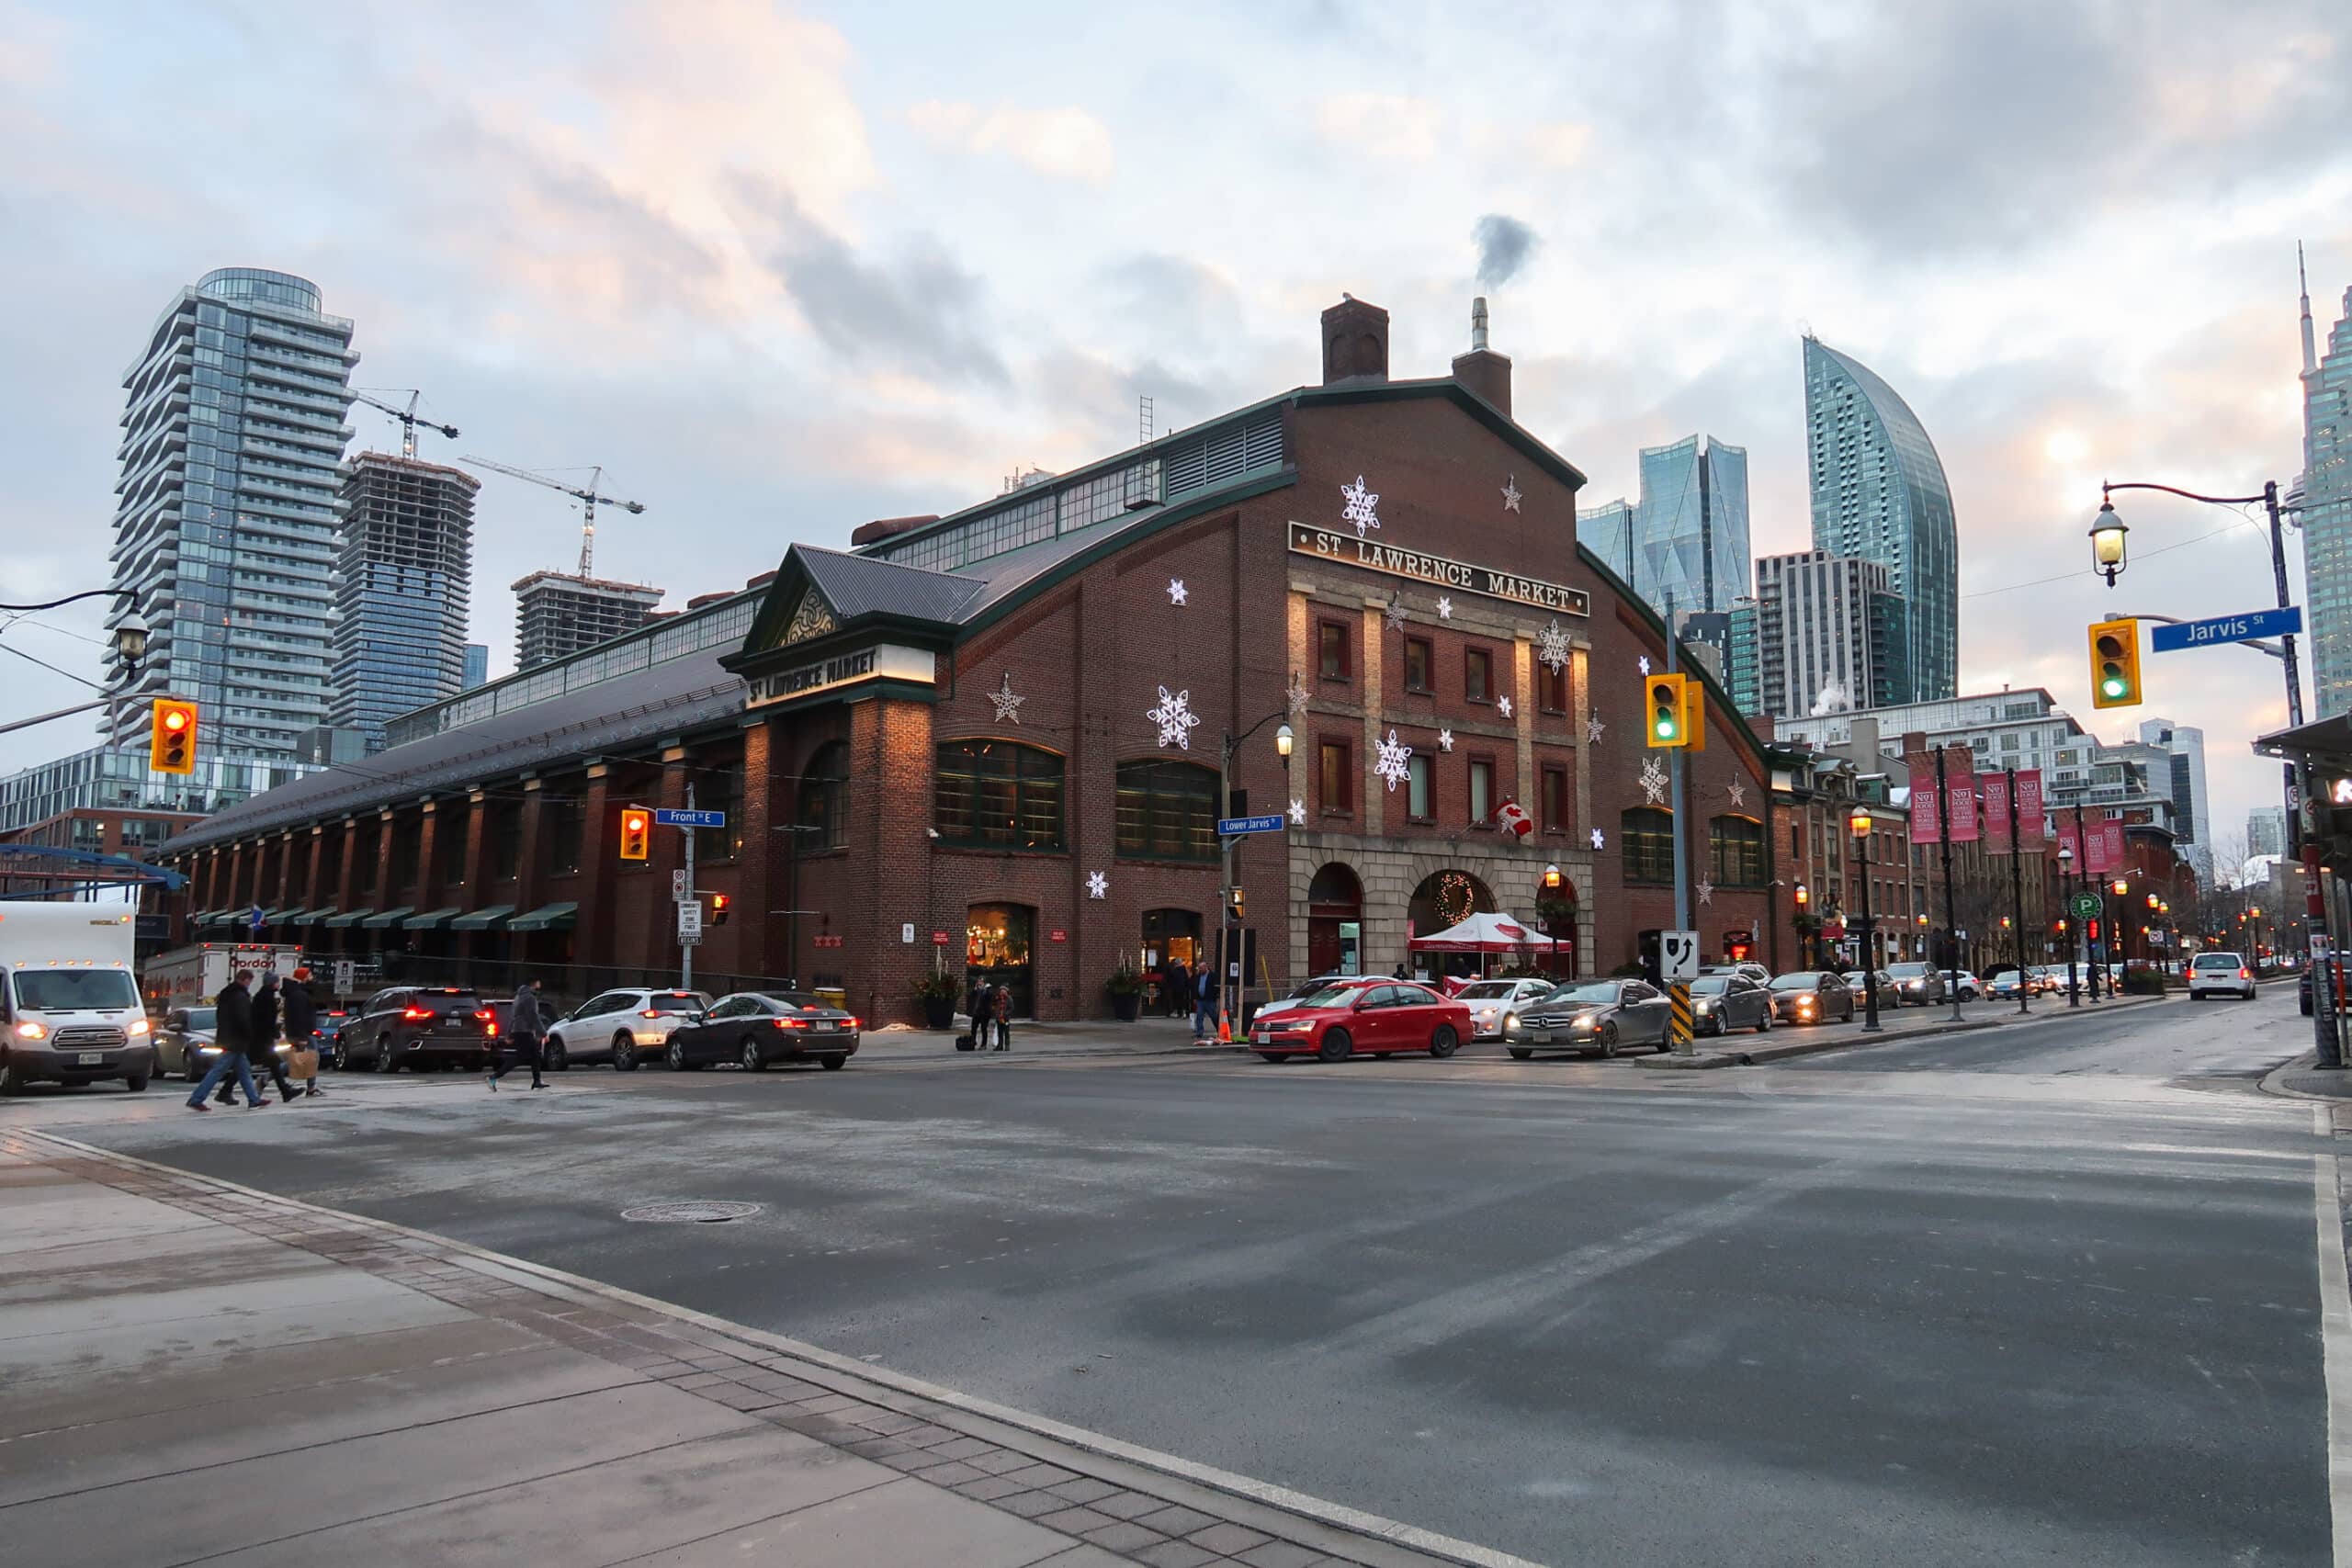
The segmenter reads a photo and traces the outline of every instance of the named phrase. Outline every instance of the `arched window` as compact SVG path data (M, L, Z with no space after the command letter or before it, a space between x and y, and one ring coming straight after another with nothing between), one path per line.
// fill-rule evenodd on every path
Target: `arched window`
M1120 855L1214 863L1219 855L1216 830L1219 775L1212 769L1189 763L1155 760L1119 764L1116 775L1116 851Z
M1063 814L1064 759L1055 753L1001 739L976 739L941 744L936 750L934 826L943 843L1008 850L1058 852L1064 848Z
M1672 880L1674 817L1669 809L1645 807L1625 810L1621 817L1620 847L1623 882L1629 885L1670 885Z
M846 787L850 751L845 741L834 740L820 746L811 756L797 784L796 824L822 830L804 835L801 851L839 848L846 844Z
M1764 828L1758 820L1743 817L1725 815L1713 818L1710 824L1710 876L1716 887L1758 888L1765 884L1765 856Z

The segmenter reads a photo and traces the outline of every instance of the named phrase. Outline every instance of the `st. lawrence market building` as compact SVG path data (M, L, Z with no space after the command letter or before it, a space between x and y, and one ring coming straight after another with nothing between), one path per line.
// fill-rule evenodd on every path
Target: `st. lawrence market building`
M1691 752L1681 821L1643 731L1641 673L1666 664L1666 628L1576 538L1577 469L1511 419L1510 361L1479 346L1437 378L1391 379L1386 311L1351 298L1322 315L1323 380L947 516L865 525L847 551L792 544L774 575L612 642L393 721L389 750L262 795L175 840L163 857L190 874L190 936L242 934L258 908L269 936L353 958L363 976L503 985L534 972L561 996L677 976L674 884L688 829L655 828L646 860L619 858L624 807L717 809L727 826L695 830L694 887L707 912L695 983L707 990L784 981L838 990L874 1021L919 1017L917 981L987 975L1009 985L1023 1015L1051 1020L1105 1014L1114 972L1211 962L1225 897L1219 810L1280 819L1233 849L1253 990L1319 973L1425 966L1408 943L1483 910L1515 916L1559 970L1599 975L1634 959L1640 930L1674 925L1673 835L1682 832L1704 953L1764 940L1773 904L1765 751L1710 681L1706 748Z

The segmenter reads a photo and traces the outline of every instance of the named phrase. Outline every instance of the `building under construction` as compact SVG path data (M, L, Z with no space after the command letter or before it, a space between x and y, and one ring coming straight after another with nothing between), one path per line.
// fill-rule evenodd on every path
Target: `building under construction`
M517 604L516 670L520 672L562 659L591 646L625 635L648 624L665 592L660 588L543 570L513 583Z
M470 558L476 479L459 469L384 453L365 452L352 461L340 492L341 533L330 724L363 732L370 750L380 749L385 722L399 714L455 695L462 687L470 593Z

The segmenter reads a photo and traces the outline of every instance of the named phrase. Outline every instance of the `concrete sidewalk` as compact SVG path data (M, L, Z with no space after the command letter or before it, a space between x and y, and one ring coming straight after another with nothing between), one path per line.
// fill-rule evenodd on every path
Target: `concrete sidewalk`
M1518 1560L988 1405L775 1337L439 1238L152 1166L38 1131L0 1134L0 1530L11 1561L63 1568L224 1562L243 1568L350 1560L378 1564L741 1565L1069 1568L1131 1562L1170 1567L1515 1563Z

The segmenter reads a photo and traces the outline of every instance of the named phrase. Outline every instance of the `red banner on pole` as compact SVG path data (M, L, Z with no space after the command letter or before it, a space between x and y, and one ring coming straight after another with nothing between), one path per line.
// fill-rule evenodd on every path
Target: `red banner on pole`
M2055 835L2060 848L2071 858L2073 874L2079 874L2086 873L2087 867L2075 821L2072 817L2062 814L2055 820Z
M1941 840L1941 818L1937 795L1935 766L1932 760L1914 759L1910 764L1910 834L1913 844L1937 843Z
M2015 774L2015 802L2018 822L2018 848L2027 852L2039 852L2045 845L2044 830L2047 819L2041 776L2038 770L2022 770Z
M2094 877L2103 876L2110 867L2104 821L2098 819L2086 819L2081 828L2084 839L2082 865L2086 874Z
M1956 843L1973 841L1979 837L1976 795L1976 779L1972 768L1964 767L1954 777L1948 762L1946 779L1945 824L1951 840Z
M1987 773L1981 775L1984 812L1984 837L1989 853L2007 854L2012 852L2009 816L2010 806L2008 778L2005 773Z
M2112 871L2122 871L2126 864L2124 824L2120 818L2110 818L2102 824L2102 834L2105 843L2107 868Z

